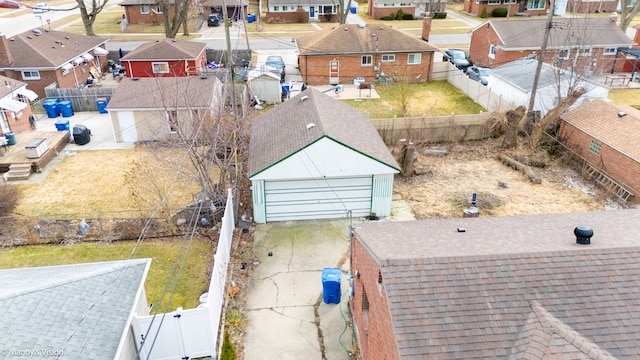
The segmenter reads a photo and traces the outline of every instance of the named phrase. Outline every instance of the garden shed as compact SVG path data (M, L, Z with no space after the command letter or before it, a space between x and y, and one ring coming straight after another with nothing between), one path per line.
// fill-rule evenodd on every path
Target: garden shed
M248 85L253 96L267 103L277 103L281 102L281 91L280 76L273 72L270 67L265 65L263 66L249 71L247 78Z
M399 173L399 166L372 124L368 116L313 88L309 88L282 104L256 118L253 123L249 156L249 175L252 185L254 220L258 223L278 221L320 219L365 216L375 212L377 216L390 216L394 173Z

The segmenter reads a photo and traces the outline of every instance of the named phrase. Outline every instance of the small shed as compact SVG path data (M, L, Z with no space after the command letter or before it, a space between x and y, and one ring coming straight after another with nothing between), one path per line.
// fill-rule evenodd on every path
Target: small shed
M247 82L253 96L267 103L277 103L281 102L281 94L282 92L280 82L280 76L276 74L276 70L264 65L250 71L247 76Z
M365 216L375 212L377 216L389 216L391 211L391 201L394 174L399 173L399 166L379 135L368 116L341 102L313 88L309 88L296 96L253 120L249 157L249 178L252 184L254 219L257 223L291 220L302 220Z

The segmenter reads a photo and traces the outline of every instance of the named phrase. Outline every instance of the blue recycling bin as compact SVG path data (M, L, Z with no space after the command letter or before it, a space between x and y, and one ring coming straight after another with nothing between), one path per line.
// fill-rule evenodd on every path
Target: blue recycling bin
M289 83L282 83L281 86L281 92L284 94L289 94L291 91L291 84Z
M58 131L69 131L70 129L70 124L69 120L59 120L55 122L55 126Z
M323 295L323 299L326 304L332 303L339 304L341 299L341 268L324 268L322 273Z
M58 103L58 107L63 117L69 117L73 116L72 104L71 101L65 100L63 101L59 101Z
M256 21L256 15L254 14L248 14L247 17L247 21L248 23L252 23Z
M16 143L16 138L14 132L5 132L4 135L7 141L7 145L15 145Z
M350 7L350 11L352 14L356 14L357 12L357 8L356 6L352 6Z
M108 103L107 98L101 97L102 98L97 98L96 101L97 108L99 113L104 114L108 113L106 107Z
M57 104L57 99L47 99L49 100L45 101L42 105L45 110L47 114L48 118L57 118L60 114Z

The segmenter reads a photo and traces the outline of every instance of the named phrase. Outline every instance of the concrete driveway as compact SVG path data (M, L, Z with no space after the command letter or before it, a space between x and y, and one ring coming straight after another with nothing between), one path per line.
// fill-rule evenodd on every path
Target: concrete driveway
M353 341L353 334L348 306L348 285L347 270L349 266L349 223L347 219L342 220L286 222L270 224L259 224L256 228L253 250L260 262L251 275L248 287L247 312L248 323L245 341L244 360L278 359L282 360L349 359L348 353ZM341 304L326 304L323 300L322 270L328 268L342 268Z

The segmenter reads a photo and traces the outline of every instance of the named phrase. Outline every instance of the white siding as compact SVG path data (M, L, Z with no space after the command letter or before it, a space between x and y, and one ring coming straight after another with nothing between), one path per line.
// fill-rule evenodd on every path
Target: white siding
M391 212L391 208L394 174L385 174L383 175L375 175L373 179L372 200L371 212L375 212L377 216L384 216L382 217L390 216Z
M257 223L266 223L266 217L264 193L264 180L253 180L252 185L253 207L254 221Z

